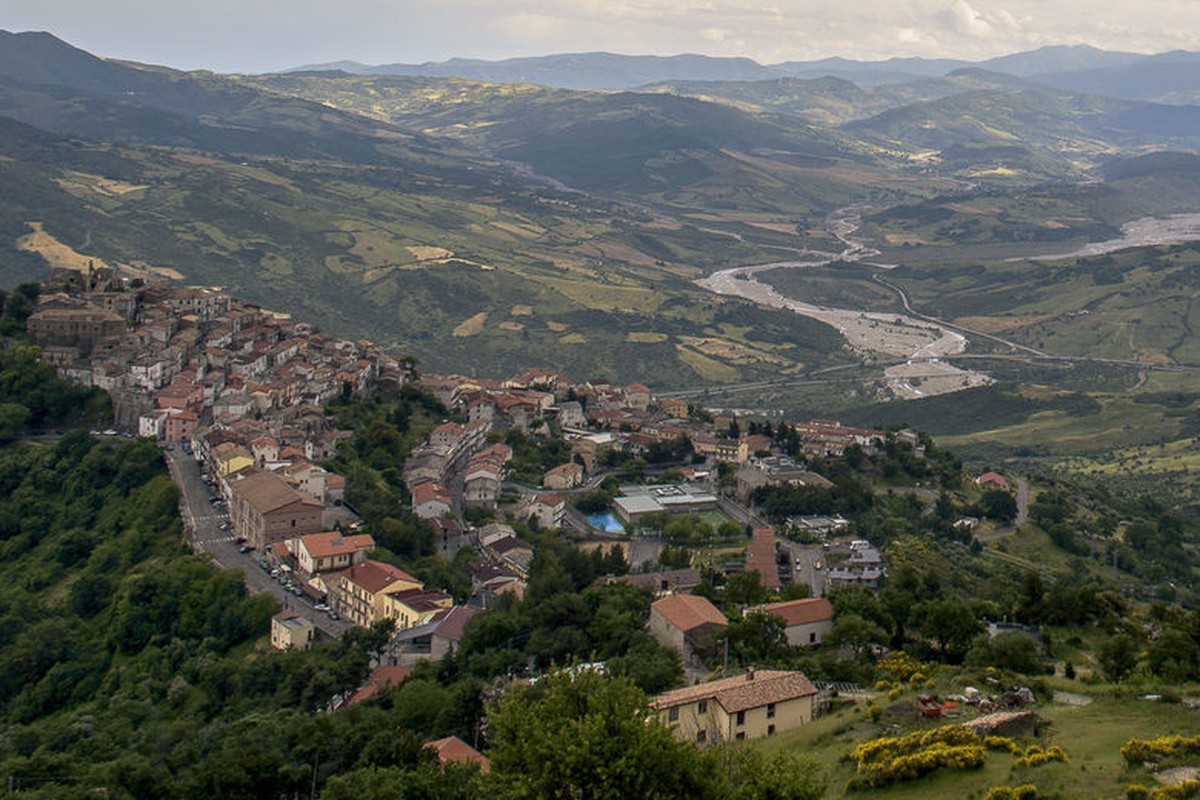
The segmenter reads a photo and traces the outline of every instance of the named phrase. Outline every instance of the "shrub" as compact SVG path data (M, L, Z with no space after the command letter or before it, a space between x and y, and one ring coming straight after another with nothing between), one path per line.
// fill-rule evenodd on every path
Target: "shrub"
M1176 756L1188 756L1200 754L1200 736L1188 737L1173 735L1150 740L1130 739L1121 749L1121 755L1129 766L1147 762L1156 762Z
M1170 785L1157 787L1150 789L1140 785L1130 785L1125 788L1124 793L1126 800L1185 800L1200 796L1200 780L1186 780L1177 785Z
M1044 751L1039 745L1030 745L1022 756L1015 761L1016 766L1024 766L1037 767L1053 761L1060 761L1065 763L1068 759L1064 750L1059 745L1052 745Z
M858 781L869 786L880 786L892 783L913 780L941 768L960 769L981 768L986 760L986 753L979 736L969 729L962 726L951 725L924 732L917 732L901 737L885 737L860 745L854 750L853 757L858 763Z
M1007 752L1015 754L1021 752L1018 746L1011 738L999 736L986 736L984 739L984 744L988 749ZM1003 789L1008 787L999 787Z
M1016 787L994 787L985 795L984 800L1037 800L1038 796L1038 790L1035 784L1024 784Z
M876 665L877 672L886 673L901 681L906 681L915 673L919 672L922 668L921 662L905 652L893 650L880 658Z

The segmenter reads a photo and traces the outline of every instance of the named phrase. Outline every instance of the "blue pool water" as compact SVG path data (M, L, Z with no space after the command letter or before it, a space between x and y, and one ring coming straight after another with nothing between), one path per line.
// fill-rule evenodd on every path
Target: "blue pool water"
M586 517L587 520L593 527L606 532L624 532L625 529L621 522L611 513L595 514Z

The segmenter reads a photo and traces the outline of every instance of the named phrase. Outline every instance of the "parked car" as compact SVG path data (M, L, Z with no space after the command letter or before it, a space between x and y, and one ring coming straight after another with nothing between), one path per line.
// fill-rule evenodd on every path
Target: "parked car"
M325 603L319 602L314 605L314 610L321 611L329 611L330 607Z
M328 618L335 621L340 619L339 615L334 610L330 609L327 613Z
M248 545L242 545L239 549L239 553L246 554L254 551L254 548Z

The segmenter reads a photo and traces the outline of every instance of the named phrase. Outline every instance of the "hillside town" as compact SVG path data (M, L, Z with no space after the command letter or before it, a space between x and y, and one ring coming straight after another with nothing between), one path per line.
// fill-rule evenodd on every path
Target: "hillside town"
M379 675L454 652L468 621L507 594L524 596L535 551L511 522L558 530L581 542L622 543L641 538L645 554L662 551L661 521L675 515L713 513L748 532L744 553L719 564L727 574L753 572L772 593L799 581L813 595L850 582L874 588L885 572L880 552L864 541L852 541L836 569L824 554L846 521L822 517L789 518L787 528L815 538L807 549L785 538L752 507L755 491L769 486L831 488L833 484L775 446L775 440L734 415L711 414L675 398L655 398L643 384L616 385L600 379L578 381L552 371L529 370L505 379L417 373L411 360L386 353L369 342L342 340L214 289L156 284L129 285L106 268L56 272L28 320L29 337L61 374L83 385L104 388L114 399L115 429L93 433L147 437L196 461L226 535L240 546L240 555L278 581L280 590L300 598L273 618L270 641L278 649L309 649L322 633L321 617L365 628L390 620L394 631ZM398 389L409 384L432 396L451 414L411 451L402 468L413 514L430 527L440 552L450 557L467 548L476 556L466 565L471 594L463 603L394 565L372 558L376 542L346 498L344 477L322 466L353 433L335 428L324 407L331 401ZM800 673L751 673L664 694L654 704L681 735L698 742L765 735L812 719L817 691ZM695 680L706 674L701 653L727 617L706 598L690 593L701 581L696 566L664 570L649 558L616 579L647 588L655 597L647 630L662 644L676 651ZM612 456L635 457L679 445L686 461L668 483L649 473L643 482L622 485L606 522L580 512L572 502L611 473ZM920 448L916 434L847 427L828 419L788 425L797 457L839 457L851 448L872 452L890 435ZM818 646L833 624L830 602L814 596L745 608L782 618L789 645ZM570 458L544 471L537 486L511 480L512 449L503 438L510 431L563 439ZM475 526L479 510L491 521Z

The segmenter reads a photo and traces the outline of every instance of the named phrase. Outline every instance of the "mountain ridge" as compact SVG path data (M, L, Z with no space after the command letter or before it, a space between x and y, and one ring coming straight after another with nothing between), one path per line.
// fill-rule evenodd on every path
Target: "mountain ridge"
M958 69L976 67L1027 78L1039 74L1126 66L1151 57L1136 53L1103 50L1085 45L1053 45L979 61L898 57L879 60L858 60L836 56L808 61L794 60L765 65L747 57L720 57L697 54L683 54L668 56L620 54L602 51L528 56L495 60L460 58L417 64L393 63L370 65L348 60L304 65L287 69L283 73L340 70L355 74L403 75L433 77L457 77L503 83L532 82L560 88L585 89L631 89L655 83L683 80L769 80L784 77L802 78L841 77L866 86L944 76Z

